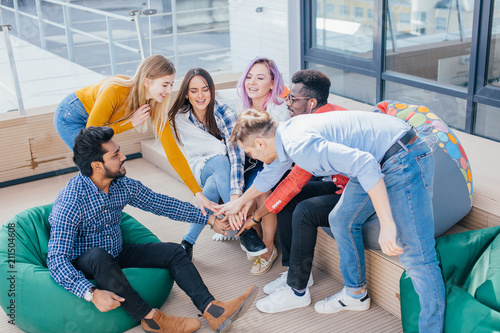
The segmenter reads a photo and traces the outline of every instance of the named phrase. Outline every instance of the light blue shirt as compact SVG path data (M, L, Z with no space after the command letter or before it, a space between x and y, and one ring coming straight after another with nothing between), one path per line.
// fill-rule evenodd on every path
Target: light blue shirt
M280 180L282 175L292 162L315 176L327 176L341 173L350 178L356 177L365 191L369 191L383 176L379 163L389 148L405 134L411 128L407 123L395 117L383 114L358 111L337 111L320 114L301 115L279 125L276 131L275 138L276 151L278 158L260 173L253 183L256 189L261 192L267 192Z

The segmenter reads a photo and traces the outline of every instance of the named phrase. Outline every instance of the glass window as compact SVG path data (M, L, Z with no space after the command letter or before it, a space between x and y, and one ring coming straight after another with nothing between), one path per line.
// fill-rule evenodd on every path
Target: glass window
M354 16L357 18L362 18L363 16L363 8L359 7L355 7Z
M349 6L345 5L340 5L340 14L344 16L348 16L349 14Z
M374 20L363 18L363 14L371 10L373 15L374 0L356 2L354 6L352 1L336 1L335 5L338 11L333 13L333 4L331 7L326 5L326 0L314 0L311 22L313 22L312 32L313 40L313 47L323 50L346 55L353 55L361 58L372 59ZM349 14L353 13L353 17Z
M414 20L420 23L426 23L427 17L427 13L425 12L419 11L415 11L414 14Z
M436 17L436 30L446 30L446 19L442 17L438 17L437 19Z
M399 23L408 24L410 23L410 14L406 12L402 12L400 13L399 14Z
M396 24L387 23L387 36L386 69L388 70L434 81L450 86L467 87L469 78L469 65L473 16L473 0L459 0L460 10L457 10L457 1L447 0L404 0L402 1L391 1L388 7L392 15L388 15L389 21L392 17Z
M494 5L493 24L491 30L491 45L489 58L488 75L488 84L495 86L500 86L500 0L495 0Z
M500 122L500 108L496 108L488 105L478 104L474 129L474 134L476 134L496 141L500 141L500 132L498 129Z
M370 7L367 11L367 18L368 18L372 19L373 17L373 9L370 9Z
M333 15L335 10L335 6L332 4L327 4L326 7L326 13L330 15Z
M307 63L307 68L319 70L328 75L331 81L330 93L341 96L372 105L376 104L375 92L376 82L375 78L366 76L359 74L330 67L312 63Z
M397 101L408 104L424 105L441 118L445 123L451 127L461 130L465 130L466 100L426 90L408 86L397 83L386 81L385 94L385 98L383 99Z

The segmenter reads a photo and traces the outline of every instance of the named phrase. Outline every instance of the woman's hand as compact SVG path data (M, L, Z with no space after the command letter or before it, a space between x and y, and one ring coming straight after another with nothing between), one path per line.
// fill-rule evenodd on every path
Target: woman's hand
M132 125L134 128L141 125L142 124L147 120L150 118L150 105L148 104L144 104L139 107L133 114L131 119Z
M244 224L243 224L239 230L239 231L236 235L236 236L240 236L242 232L251 228L257 224L251 219L247 219Z
M206 216L206 212L205 209L209 209L213 212L217 209L216 204L212 202L200 191L195 194L196 200L197 200L197 204L201 211L204 216Z
M243 203L240 196L240 198L231 201L222 205L215 205L215 209L216 209L215 215L223 215L221 214L228 215L232 215L236 214L240 212L243 206Z

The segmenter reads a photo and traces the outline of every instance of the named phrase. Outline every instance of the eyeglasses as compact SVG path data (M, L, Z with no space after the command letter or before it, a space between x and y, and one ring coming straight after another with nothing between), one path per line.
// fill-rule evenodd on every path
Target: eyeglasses
M312 98L313 97L293 97L289 94L288 94L285 99L286 101L289 105L293 105L297 100L305 99L308 100Z

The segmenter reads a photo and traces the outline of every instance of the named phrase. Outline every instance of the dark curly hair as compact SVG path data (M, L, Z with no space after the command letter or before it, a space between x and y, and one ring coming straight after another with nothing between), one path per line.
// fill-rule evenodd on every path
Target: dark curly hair
M328 103L329 90L331 85L331 82L327 75L322 72L318 70L312 69L307 69L296 72L293 76L291 80L293 84L301 83L304 85L300 92L305 96L314 98L318 101L318 106L322 106Z
M90 177L93 172L91 165L92 162L96 161L103 162L103 155L107 152L102 148L102 144L111 140L114 134L114 130L106 126L101 127L90 127L82 129L75 139L75 142L73 150L73 161L84 176Z

